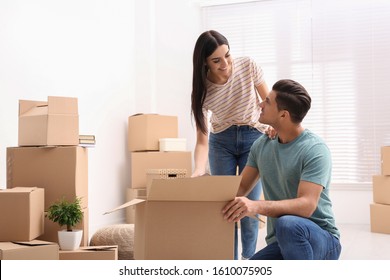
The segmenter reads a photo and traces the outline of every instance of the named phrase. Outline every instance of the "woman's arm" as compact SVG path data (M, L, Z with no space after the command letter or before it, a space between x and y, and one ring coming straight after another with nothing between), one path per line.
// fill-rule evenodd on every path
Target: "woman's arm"
M194 153L194 158L195 166L194 171L191 177L195 177L204 175L206 171L206 167L208 160L208 134L206 134L202 133L198 128L197 131L197 139L195 148Z
M255 86L262 100L266 100L265 99L269 93L269 89L266 83L267 82L264 82L260 84L256 86Z

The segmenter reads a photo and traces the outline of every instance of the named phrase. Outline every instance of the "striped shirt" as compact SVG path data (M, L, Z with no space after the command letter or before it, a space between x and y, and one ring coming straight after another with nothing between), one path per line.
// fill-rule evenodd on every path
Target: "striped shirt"
M211 112L210 122L211 126L210 131L213 133L218 133L223 131L233 125L248 125L256 128L263 133L268 126L258 122L261 111L260 106L261 98L257 92L255 86L264 82L263 71L253 60L248 57L240 57L234 59L232 65L232 74L226 83L222 85L215 84L207 80L206 84L207 88L207 95L204 102L203 111L206 117L209 112Z

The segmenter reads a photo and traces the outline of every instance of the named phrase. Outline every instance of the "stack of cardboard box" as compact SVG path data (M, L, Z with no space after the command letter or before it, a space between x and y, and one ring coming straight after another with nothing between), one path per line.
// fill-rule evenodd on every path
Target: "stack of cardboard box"
M147 175L148 169L178 169L187 170L187 177L189 177L192 171L192 159L190 151L160 151L160 139L178 139L178 120L177 116L170 116L155 114L137 114L128 117L128 151L130 152L131 166L130 174L131 178L131 184L127 190L127 195L126 200L130 200L137 197L146 197ZM126 210L126 223L135 223L135 207L128 207Z
M381 149L381 175L373 175L373 202L370 206L371 232L373 232L390 234L390 218L389 220L390 212L390 146L382 146Z
M220 260L233 259L234 245L234 223L230 223L223 219L221 211L225 204L235 197L241 177L237 176L203 176L189 179L191 172L191 153L182 151L178 152L158 152L160 139L174 139L177 135L177 118L173 117L154 115L137 115L129 117L129 149L131 153L131 166L132 186L128 189L132 195L128 197L128 202L108 212L132 208L133 214L127 222L134 223L134 259L139 260L154 260L163 259L174 260L181 259L186 260L215 259ZM170 141L169 150L178 150L175 146L176 141Z
M19 100L19 114L18 147L7 147L7 188L12 188L20 186L27 187L37 187L45 189L44 211L46 211L50 205L63 198L72 201L78 196L81 200L83 211L83 221L75 227L83 230L82 246L88 246L88 149L78 146L79 140L79 127L78 104L77 98L49 96L47 102L24 100ZM59 225L45 218L44 225L44 232L39 238L46 241L59 242L57 233L60 229Z
M80 197L83 211L83 221L74 227L83 230L83 235L81 246L87 246L89 237L88 222L89 218L88 207L88 152L87 148L79 146L79 122L77 98L49 96L47 101L41 101L19 100L19 109L18 147L7 147L7 189L10 193L18 187L31 188L36 188L44 190L44 199L42 196L41 222L42 230L37 234L30 236L30 242L33 237L57 245L57 260L62 253L58 249L58 231L61 230L60 226L45 217L45 213L51 204L63 198L72 202L76 197ZM39 259L40 255L36 253L30 257ZM15 233L10 241L15 241ZM22 208L16 211L26 211ZM13 246L9 250L14 250Z
M57 234L58 228L45 219L44 215L49 205L62 197L71 200L77 195L84 196L87 190L87 184L81 188L72 186L72 180L77 176L78 168L75 164L79 159L78 154L84 154L84 162L87 163L86 152L77 147L78 143L78 110L76 98L50 96L47 101L41 101L19 100L19 109L18 147L7 147L7 190L2 194L11 208L17 200L16 196L28 195L30 207L18 209L20 215L30 216L29 220L16 218L9 221L12 225L20 223L19 228L8 237L9 241L19 241L18 245L27 246L34 247L26 243L34 240L34 244L40 240L58 243ZM28 224L30 228L41 227L41 232L30 235L23 240L17 237L25 231L21 226ZM16 252L22 250L14 244L6 250ZM43 257L37 250L29 256L38 259ZM33 194L37 193L42 190L42 199L37 202L37 198ZM87 210L87 201L83 201L83 207ZM57 253L55 255L58 260L58 245L56 244ZM33 219L38 215L41 220ZM86 167L81 172L87 173ZM88 236L88 228L84 236ZM88 219L87 213L84 221ZM48 255L42 258L49 258ZM2 223L6 222L2 218ZM5 228L4 224L0 227ZM85 173L83 177L87 178Z

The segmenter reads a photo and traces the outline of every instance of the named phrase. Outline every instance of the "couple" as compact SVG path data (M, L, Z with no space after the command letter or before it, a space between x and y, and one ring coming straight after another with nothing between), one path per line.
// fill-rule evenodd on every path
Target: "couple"
M194 154L195 162L193 177L205 174L207 160L212 175L235 175L237 166L242 177L237 197L223 208L224 218L230 222L241 221L243 259L301 259L334 260L339 258L341 251L340 234L335 224L329 192L331 173L331 157L329 149L321 139L310 131L302 127L301 123L311 105L311 99L304 87L295 81L286 79L276 82L269 92L264 80L262 70L249 58L232 59L228 42L223 35L215 31L206 31L200 35L195 45L192 99L192 111L197 125L197 141ZM249 217L259 215L267 216L267 246L256 253L258 222ZM210 132L208 137L207 116L208 111L212 112ZM259 201L262 183L265 200ZM273 128L265 136L267 125ZM238 259L236 238L235 259ZM229 162L230 166L224 163Z

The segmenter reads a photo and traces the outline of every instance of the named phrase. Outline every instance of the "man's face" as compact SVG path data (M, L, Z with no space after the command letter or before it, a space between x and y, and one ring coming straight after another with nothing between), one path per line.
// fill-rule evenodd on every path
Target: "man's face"
M262 123L270 125L274 127L277 123L281 112L278 110L276 100L275 102L276 93L275 91L271 91L263 102L261 102L260 106L262 110L259 120Z

